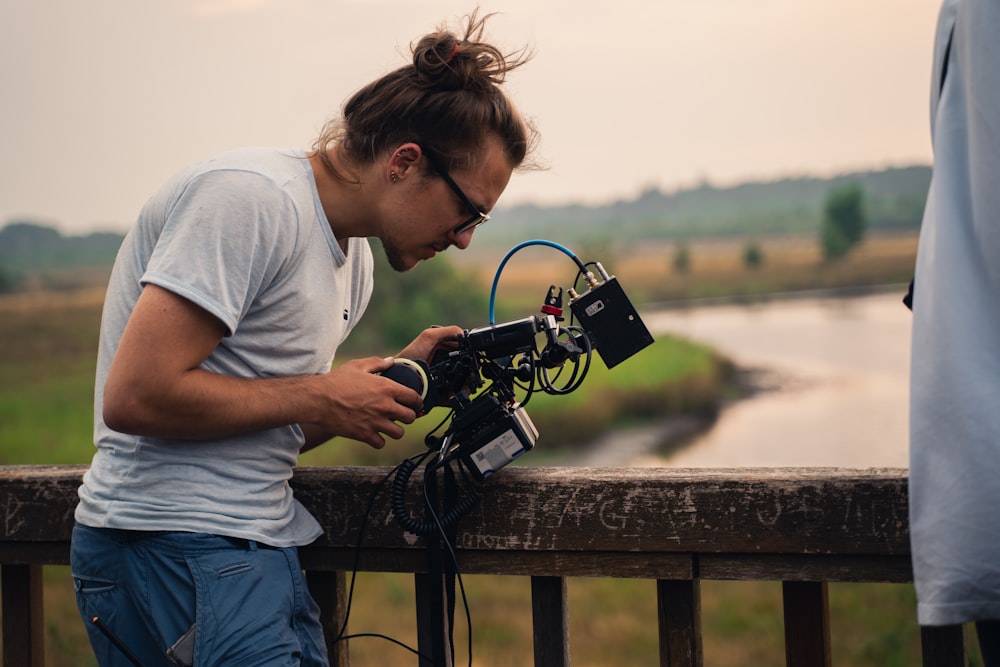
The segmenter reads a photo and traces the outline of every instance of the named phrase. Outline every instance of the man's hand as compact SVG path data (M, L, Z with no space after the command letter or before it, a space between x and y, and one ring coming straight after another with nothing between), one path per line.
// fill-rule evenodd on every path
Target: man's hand
M447 350L457 349L457 336L464 332L460 326L435 326L424 330L405 348L396 356L414 360L421 360L430 363L436 351L440 349Z
M300 424L307 436L305 450L337 435L365 442L376 449L385 445L384 435L394 439L400 439L405 431L399 423L410 424L415 420L422 403L418 393L378 374L393 366L393 359L368 358L347 362L324 376L334 383L327 395L336 400L330 410L331 420L327 425L315 424ZM435 326L424 330L395 357L430 362L437 351L457 349L457 336L464 330L457 326ZM343 392L344 385L352 387L351 392Z
M371 357L347 362L319 377L323 384L321 389L329 402L318 426L331 436L341 436L364 442L377 449L385 445L384 435L393 439L400 439L405 431L400 423L409 424L414 421L421 406L421 399L418 393L411 389L377 374L392 367L394 360Z

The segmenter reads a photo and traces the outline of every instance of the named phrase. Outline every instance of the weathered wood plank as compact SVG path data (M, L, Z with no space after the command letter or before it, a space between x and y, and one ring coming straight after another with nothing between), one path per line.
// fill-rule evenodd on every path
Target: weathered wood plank
M67 565L70 561L70 543L68 538L63 542L6 542L0 541L0 563L9 564Z
M827 581L834 582L908 583L912 581L912 562L910 556L847 556L824 554L813 555L797 554L700 554L698 558L698 570L701 578L715 580Z
M0 466L0 510L2 517L0 524L0 540L7 541L49 542L68 541L71 535L73 520L73 512L77 503L77 491L86 468L82 466Z
M777 469L705 470L602 468L509 468L483 485L483 500L460 524L458 550L511 551L559 551L841 554L845 555L907 555L909 551L905 470ZM300 468L293 481L298 498L322 521L324 532L320 546L354 547L370 495L378 493L365 538L367 547L398 549L421 548L421 540L403 531L390 514L387 490L380 483L388 468ZM68 541L82 467L0 466L0 506L4 511L0 539L7 542ZM416 478L410 488L411 507L420 507Z
M459 551L461 571L468 574L490 574L520 576L607 577L619 578L691 580L697 570L700 580L868 582L873 583L908 583L912 581L912 566L909 556L875 556L849 557L833 555L717 554L570 552L467 552ZM426 556L419 550L363 549L358 562L360 571L423 572L426 568ZM351 571L356 563L353 550L322 547L305 547L299 552L304 569L320 571ZM0 562L4 561L2 544L0 546Z
M596 551L908 555L909 551L905 470L775 469L713 470L574 468L509 468L483 485L481 503L461 522L458 549L504 551ZM365 542L369 547L416 548L420 540L404 532L389 512L387 490L378 487L387 470L378 468L301 469L294 480L299 499L323 520L325 533L319 544L330 546L353 545L370 495L378 491ZM421 507L416 487L419 470L410 484L411 507Z
M550 576L689 579L693 577L693 563L691 554L665 553L581 552L513 552L465 551L460 550L458 554L460 570L467 574L495 574L519 576ZM360 571L412 572L423 573L427 568L426 549L363 549L357 558L353 549L311 546L300 549L300 558L304 569L328 571L343 570L352 571L357 561Z

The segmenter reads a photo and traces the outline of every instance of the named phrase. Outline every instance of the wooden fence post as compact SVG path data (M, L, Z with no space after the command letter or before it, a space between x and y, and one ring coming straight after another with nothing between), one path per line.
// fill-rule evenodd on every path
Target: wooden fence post
M830 667L831 663L828 587L826 582L809 582L785 581L783 586L786 662L787 667Z
M657 587L660 663L661 667L699 667L703 664L701 622L700 581L695 579L683 581L657 580Z
M922 664L926 667L964 667L967 657L964 633L964 627L960 625L951 625L947 626L921 626Z
M347 613L347 593L346 574L341 571L306 571L307 584L311 595L320 607L320 618L329 651L329 659L331 667L349 667L349 641L344 639L331 646L330 642L337 638Z
M534 664L538 667L569 667L570 659L566 578L561 577L545 576L532 576L531 580L534 648Z
M445 583L442 575L419 573L414 576L415 588L419 658L418 664L422 667L437 667L453 665L450 640L451 632L446 605Z
M3 641L3 667L44 667L44 622L42 588L42 565L4 564L0 569L0 585L2 589Z

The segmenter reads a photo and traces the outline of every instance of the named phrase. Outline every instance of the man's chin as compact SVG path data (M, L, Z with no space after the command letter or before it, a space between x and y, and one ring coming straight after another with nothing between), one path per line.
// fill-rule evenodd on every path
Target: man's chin
M406 272L413 268L418 262L418 260L404 255L393 248L383 245L384 252L387 260L391 268L398 272Z

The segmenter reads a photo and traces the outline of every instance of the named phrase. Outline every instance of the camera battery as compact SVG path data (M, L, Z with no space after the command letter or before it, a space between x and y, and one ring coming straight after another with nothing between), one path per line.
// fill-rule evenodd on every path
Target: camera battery
M592 342L605 364L609 369L632 356L653 342L653 338L615 277L612 277L573 300L571 304L571 310L590 335Z
M473 451L465 453L462 458L468 470L479 475L480 479L484 479L491 474L501 469L523 453L533 448L538 436L538 431L524 409L518 405L513 411L489 427L476 441L484 443Z

